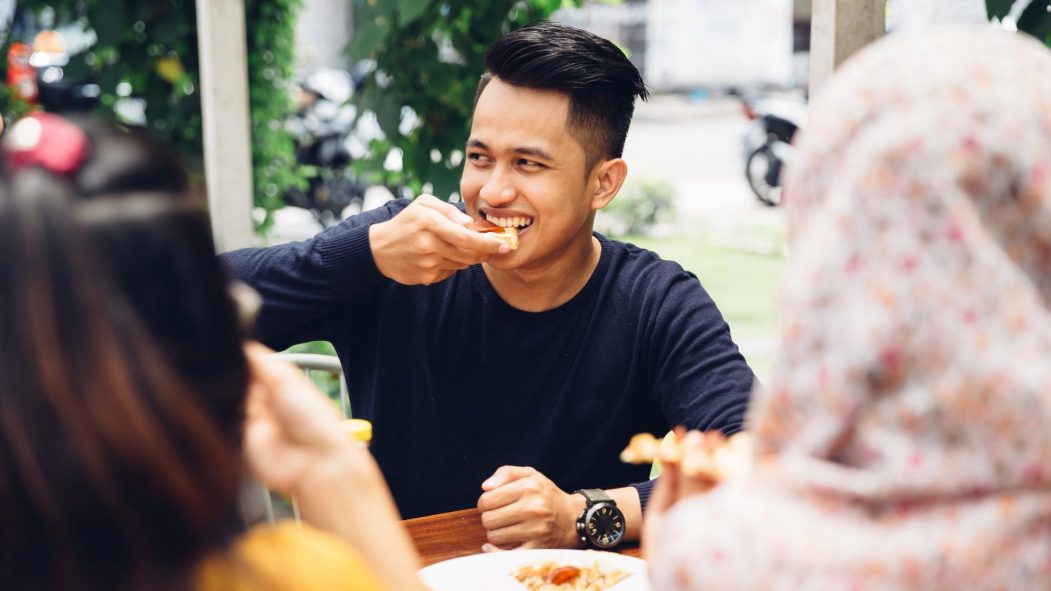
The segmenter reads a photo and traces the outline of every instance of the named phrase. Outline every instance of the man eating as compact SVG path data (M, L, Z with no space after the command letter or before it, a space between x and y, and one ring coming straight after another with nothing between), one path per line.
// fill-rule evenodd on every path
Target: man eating
M621 156L636 100L648 96L639 72L613 43L582 30L544 21L507 34L490 47L479 84L460 188L462 208L429 196L397 201L351 218L308 241L223 255L236 276L254 286L265 298L257 332L274 349L316 339L332 342L343 364L354 414L375 424L372 448L405 518L477 505L490 542L485 548L609 546L638 536L649 490L648 467L621 464L617 454L637 431L661 433L676 425L731 434L740 430L754 377L731 338L727 324L695 276L653 253L592 232L595 213L613 201L629 170ZM485 226L517 227L517 249L490 233L476 231Z

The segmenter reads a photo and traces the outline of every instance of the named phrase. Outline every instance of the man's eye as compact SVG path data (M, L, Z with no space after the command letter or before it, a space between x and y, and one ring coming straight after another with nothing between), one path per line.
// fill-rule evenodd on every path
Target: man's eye
M519 159L517 162L518 165L527 168L536 169L543 168L544 165L536 161L531 160L527 159Z
M489 162L488 157L482 154L476 153L469 153L467 158L474 163L479 164L485 164Z

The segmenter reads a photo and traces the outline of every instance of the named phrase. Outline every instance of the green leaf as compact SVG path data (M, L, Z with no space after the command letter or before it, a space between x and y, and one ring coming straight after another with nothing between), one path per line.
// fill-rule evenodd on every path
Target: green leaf
M64 68L64 75L68 78L74 80L80 80L84 78L92 72L92 68L86 63L86 58L91 50L86 50L70 57L69 63Z
M501 34L535 20L548 17L556 9L566 5L579 5L582 0L463 0L442 3L439 11L432 0L353 0L356 28L348 52L354 60L366 56L375 59L377 71L388 73L389 77L369 77L355 100L358 104L375 112L382 128L388 135L387 150L374 143L368 157L355 163L355 167L381 175L388 183L419 189L424 182L432 183L436 195L445 199L458 188L460 168L432 162L430 156L433 149L446 156L454 149L462 149L466 140L476 80L484 67L484 53ZM401 110L406 105L421 115L421 125L404 137L397 133ZM403 151L403 170L394 172L383 171L382 164L392 146ZM439 56L438 47L447 45L459 56L458 64L445 63ZM397 19L377 27L376 17L392 11Z
M400 26L407 26L419 18L423 14L430 4L432 0L396 0L397 10L399 14Z
M1019 18L1017 23L1018 29L1027 33L1042 41L1046 40L1051 33L1051 13L1048 13L1049 0L1033 0L1022 13Z
M448 200L452 193L459 191L459 184L461 176L461 171L459 167L454 168L450 168L440 163L431 168L430 177L424 180L432 183L433 187L433 193L438 197L444 200Z
M131 24L126 21L120 8L114 10L112 6L108 6L101 2L97 2L91 6L88 12L88 18L91 26L97 36L99 44L107 45L119 43L126 31L131 30Z
M151 35L154 42L159 43L169 48L178 41L181 23L170 15L164 15L163 17L152 20L149 24L148 30Z
M986 6L988 18L991 19L996 18L1001 19L1009 13L1015 0L986 0Z
M401 115L401 102L398 100L386 100L378 102L375 106L375 114L380 127L387 137L394 141L400 136L398 128L400 123Z
M362 23L356 26L354 36L347 50L352 59L359 60L371 56L384 42L392 27L389 17L379 16L368 23Z
M100 74L97 81L102 91L109 92L113 92L121 81L121 72L115 68L105 68Z

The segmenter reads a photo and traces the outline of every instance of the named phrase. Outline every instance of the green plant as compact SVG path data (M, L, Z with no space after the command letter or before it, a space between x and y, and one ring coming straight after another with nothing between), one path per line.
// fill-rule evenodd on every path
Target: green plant
M670 221L674 214L674 187L666 180L644 179L637 181L629 180L615 199L596 215L596 228L612 237L621 237L629 235L646 235L658 224Z
M296 17L303 0L247 0L245 5L248 43L249 95L252 125L252 154L256 205L264 208L268 214L266 225L270 222L269 213L283 206L282 191L293 186L305 187L304 177L296 167L293 138L281 128L281 123L292 110L288 83L292 79L295 54L294 35Z
M1051 0L1031 0L1019 16L1017 22L1018 30L1028 33L1051 47ZM1016 0L986 0L987 13L989 18L1002 19L1009 14Z
M427 183L432 193L445 199L458 190L462 153L467 137L477 80L484 68L484 54L488 46L504 33L549 16L561 6L579 4L579 0L463 0L459 1L421 0L353 0L355 28L348 52L353 60L372 59L377 66L368 76L357 99L359 109L373 112L386 138L371 141L369 157L357 163L358 171L382 171L382 181L390 185L405 185L418 194ZM393 147L401 151L401 170L385 170L382 165ZM402 126L408 112L417 115L417 123L409 129Z
M32 110L32 105L15 94L11 86L4 84L0 84L0 114L3 118L4 128L16 121ZM5 43L0 49L6 56L10 43Z
M93 78L101 89L99 113L119 120L116 110L123 98L143 99L145 106L145 124L148 130L179 153L198 175L202 168L202 128L195 0L19 0L19 8L37 13L54 9L58 22L80 21L95 32L98 40L87 50L73 56L64 74L71 79ZM246 0L249 99L252 115L252 141L256 205L269 211L280 206L280 189L300 182L294 166L293 142L279 124L292 108L286 82L292 74L295 16L302 0ZM15 115L12 102L0 103L6 117Z

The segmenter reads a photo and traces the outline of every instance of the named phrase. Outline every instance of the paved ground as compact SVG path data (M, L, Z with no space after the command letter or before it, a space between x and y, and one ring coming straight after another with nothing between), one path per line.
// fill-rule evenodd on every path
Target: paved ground
M783 236L784 217L781 209L764 206L754 197L745 180L742 141L750 122L744 117L736 100L722 98L704 101L692 101L682 96L658 96L638 106L625 148L625 158L629 164L629 178L667 179L676 188L676 205L682 223L709 233L714 241L744 248L766 251L779 246ZM744 229L758 229L758 232L743 232Z

